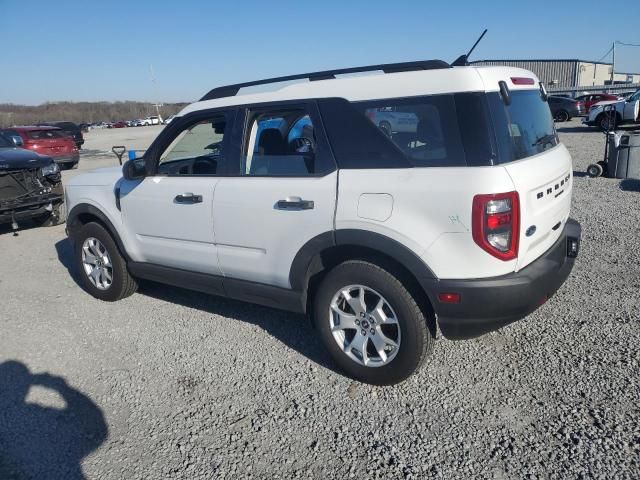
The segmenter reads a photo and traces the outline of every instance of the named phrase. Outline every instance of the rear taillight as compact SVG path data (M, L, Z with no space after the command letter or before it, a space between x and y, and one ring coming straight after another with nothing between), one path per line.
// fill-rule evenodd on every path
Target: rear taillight
M517 258L518 251L520 220L520 210L518 193L514 191L508 193L477 195L473 197L472 216L472 232L474 241L484 250L495 257L505 261Z

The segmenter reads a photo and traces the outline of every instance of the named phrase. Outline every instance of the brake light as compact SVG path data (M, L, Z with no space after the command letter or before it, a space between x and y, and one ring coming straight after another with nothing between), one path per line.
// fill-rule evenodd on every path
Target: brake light
M534 79L526 77L511 77L511 82L515 85L534 85L535 82Z
M472 212L472 233L475 243L494 257L507 261L517 258L518 252L520 221L520 214L519 197L517 192L513 191L505 193L476 195L473 199Z

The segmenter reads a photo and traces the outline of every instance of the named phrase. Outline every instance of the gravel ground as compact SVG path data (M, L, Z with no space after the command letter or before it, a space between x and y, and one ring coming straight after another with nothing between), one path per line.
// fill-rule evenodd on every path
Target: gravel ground
M63 227L24 229L16 238L5 228L0 235L0 478L188 478L640 478L639 342L640 294L640 182L585 178L586 165L602 158L603 136L574 122L560 126L561 138L574 156L575 184L572 216L583 224L582 250L572 275L554 298L525 320L476 340L457 342L440 339L427 366L400 386L381 388L355 383L335 371L307 322L300 316L145 282L139 293L116 304L101 303L80 290L69 273L71 258ZM116 133L90 133L80 169L116 162L99 154Z

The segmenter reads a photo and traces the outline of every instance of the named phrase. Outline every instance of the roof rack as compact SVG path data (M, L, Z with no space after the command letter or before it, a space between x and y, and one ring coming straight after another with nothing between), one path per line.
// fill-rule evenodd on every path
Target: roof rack
M423 61L406 62L374 65L316 72L277 77L261 80L218 87L211 90L201 98L201 101L233 96L237 95L238 91L242 88L260 85L304 79L311 81L334 79L336 75L357 73L373 71L382 71L385 73L389 73L452 68L449 64L441 60L427 60Z

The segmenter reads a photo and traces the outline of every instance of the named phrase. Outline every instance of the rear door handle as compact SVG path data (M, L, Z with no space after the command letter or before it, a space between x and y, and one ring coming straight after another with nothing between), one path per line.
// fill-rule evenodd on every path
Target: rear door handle
M299 210L303 210L314 209L314 201L308 200L304 200L299 197L295 196L289 196L283 200L279 200L276 205L278 209Z
M174 199L175 203L186 204L191 204L202 203L203 199L202 195L197 195L187 192L189 193L178 194Z

